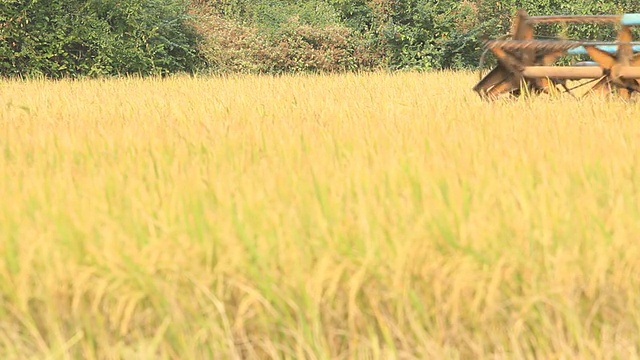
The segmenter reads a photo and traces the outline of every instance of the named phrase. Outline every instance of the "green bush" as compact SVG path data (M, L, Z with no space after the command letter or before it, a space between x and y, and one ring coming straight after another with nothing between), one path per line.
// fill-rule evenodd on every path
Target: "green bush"
M348 28L341 26L331 26L317 27L295 23L290 23L282 27L275 38L270 49L262 54L260 59L265 65L265 72L272 73L303 72L341 72L359 70L364 70L376 67L378 60L372 56L371 49L366 47L366 43L361 39L357 38Z
M472 54L478 50L476 35L480 30L474 28L477 24L473 7L468 3L452 0L447 1L427 0L406 0L393 5L391 18L383 30L389 49L390 65L392 69L409 68L432 68L461 67L468 66L473 59L468 56Z
M265 32L275 33L283 26L293 20L302 25L307 25L319 27L341 24L338 14L333 7L323 0L246 0L198 0L197 4L214 10L216 14L226 20L231 20L243 26L251 26Z
M122 74L165 74L177 71L192 71L199 63L198 55L195 50L196 34L186 25L187 17L186 5L176 0L4 0L0 6L0 74L7 76L19 75L24 76L44 75L48 77L117 75Z
M256 2L251 6L243 2L223 3L218 1L198 4L192 11L197 20L194 24L204 39L199 45L199 51L207 61L210 73L260 73L277 74L301 72L341 72L357 70L367 70L379 68L384 57L366 36L340 24L334 13L326 10L320 2L297 3L275 2L269 6L281 6L281 13L274 8L269 10L280 15L269 15L269 11L257 12L265 3ZM243 14L243 19L235 20L228 14ZM323 15L310 16L315 13Z

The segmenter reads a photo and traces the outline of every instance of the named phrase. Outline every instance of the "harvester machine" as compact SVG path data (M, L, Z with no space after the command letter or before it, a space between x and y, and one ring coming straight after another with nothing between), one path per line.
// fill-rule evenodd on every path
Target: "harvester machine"
M640 14L609 15L549 16L530 16L523 10L519 10L513 22L513 29L510 38L484 41L485 53L490 52L496 57L497 65L481 78L473 89L484 99L493 99L505 95L520 96L526 93L532 94L549 93L558 91L572 94L577 87L591 86L582 96L589 93L616 94L627 100L640 91L640 42L633 42L632 27L640 27ZM617 28L617 39L613 41L593 41L562 39L554 36L535 36L537 24L562 23L612 25ZM566 66L558 64L559 59L578 55L588 56L588 61L573 62ZM568 84L576 85L570 88Z

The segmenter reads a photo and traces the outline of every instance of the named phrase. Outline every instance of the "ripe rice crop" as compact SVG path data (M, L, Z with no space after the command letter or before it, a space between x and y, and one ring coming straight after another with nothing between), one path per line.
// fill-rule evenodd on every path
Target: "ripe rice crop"
M471 91L476 74L444 72L315 76L137 79L62 81L3 81L0 86L0 354L3 359L52 358L198 359L275 358L281 359L638 358L640 350L640 105L613 99L548 97L486 103Z

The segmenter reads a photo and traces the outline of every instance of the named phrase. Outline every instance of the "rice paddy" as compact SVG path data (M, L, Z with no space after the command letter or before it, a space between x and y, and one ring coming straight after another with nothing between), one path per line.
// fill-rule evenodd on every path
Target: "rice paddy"
M0 352L2 359L50 358L65 359L421 359L639 358L640 349L640 176L640 105L615 99L551 97L484 103L471 90L476 74L443 72L314 76L136 79L64 81L5 81L0 84Z

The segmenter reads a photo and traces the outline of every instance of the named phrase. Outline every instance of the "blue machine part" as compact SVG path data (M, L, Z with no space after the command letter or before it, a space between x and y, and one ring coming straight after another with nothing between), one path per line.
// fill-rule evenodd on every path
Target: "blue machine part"
M600 65L596 62L592 61L582 61L574 64L574 66L598 66Z
M631 13L629 14L623 14L620 21L622 25L627 26L640 26L640 13ZM575 55L588 55L586 49L582 46L568 50L568 54ZM595 47L612 54L616 52L617 48L617 45L600 45ZM633 52L640 52L640 45L632 45Z
M639 26L640 24L640 14L638 13L634 13L630 14L626 14L622 15L621 22L622 25L629 26Z
M583 46L578 46L580 47L573 48L568 50L568 54L573 55L586 55L588 54L586 50ZM595 47L597 48L612 54L616 52L617 48L617 45L600 45ZM633 52L640 52L640 45L634 45L633 47L632 45Z

